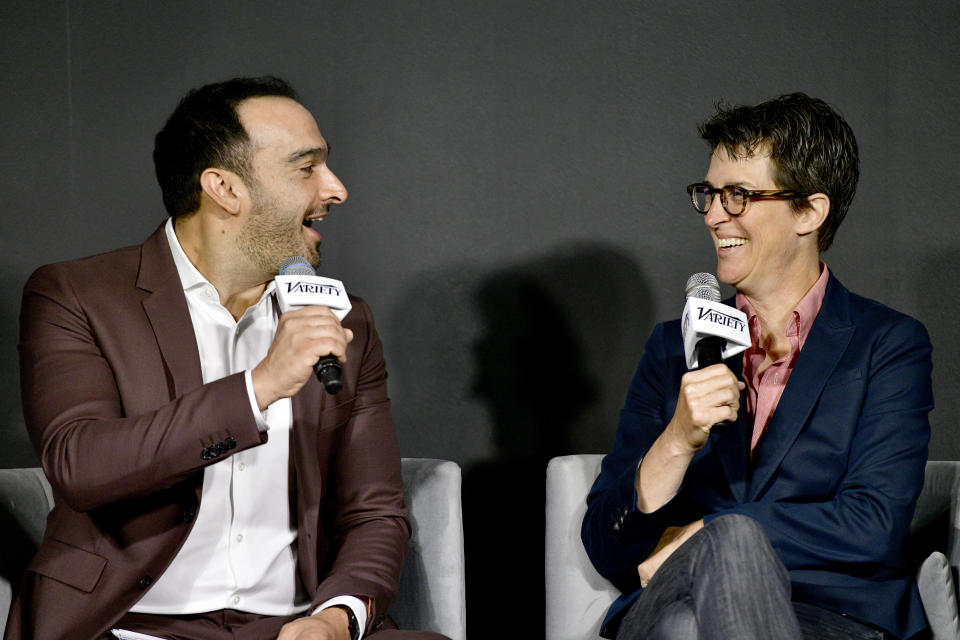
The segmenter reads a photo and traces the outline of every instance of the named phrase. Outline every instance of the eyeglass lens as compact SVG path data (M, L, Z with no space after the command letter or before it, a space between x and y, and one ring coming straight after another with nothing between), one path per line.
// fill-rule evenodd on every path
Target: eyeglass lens
M695 208L702 213L706 213L711 205L714 195L720 195L722 205L727 212L732 215L737 215L743 211L746 199L745 190L740 187L734 186L726 186L722 188L714 188L704 185L699 185L693 188L692 194Z

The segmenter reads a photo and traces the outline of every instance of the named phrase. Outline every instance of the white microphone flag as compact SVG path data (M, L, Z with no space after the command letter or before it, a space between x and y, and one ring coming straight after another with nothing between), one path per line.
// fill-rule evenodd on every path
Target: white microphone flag
M306 306L317 305L327 306L341 322L352 307L342 281L336 279L312 275L279 275L275 277L278 302L281 312L298 309Z
M719 302L693 297L689 297L686 302L682 317L682 333L687 367L692 370L698 366L696 350L696 345L701 339L711 336L720 337L726 341L722 354L723 360L745 351L751 344L746 314L739 310Z

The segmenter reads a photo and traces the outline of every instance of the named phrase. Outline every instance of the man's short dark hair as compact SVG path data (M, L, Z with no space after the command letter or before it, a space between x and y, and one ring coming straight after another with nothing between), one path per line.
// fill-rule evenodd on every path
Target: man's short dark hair
M854 196L859 175L858 147L852 130L843 118L823 100L812 98L802 93L793 93L753 106L724 107L718 103L716 115L698 127L699 135L715 150L721 146L733 157L769 151L775 170L776 188L811 194L824 192L830 199L830 211L818 234L818 250L823 253L831 244L837 229L845 217ZM805 197L790 201L797 212L808 205Z
M199 209L201 196L200 175L207 169L213 167L230 170L246 181L250 173L249 150L249 137L238 117L236 107L245 100L253 97L276 96L298 100L296 93L287 82L277 77L267 76L254 78L237 78L193 89L182 98L163 128L156 135L153 156L156 174L162 193L164 204L169 214L175 217L191 213Z

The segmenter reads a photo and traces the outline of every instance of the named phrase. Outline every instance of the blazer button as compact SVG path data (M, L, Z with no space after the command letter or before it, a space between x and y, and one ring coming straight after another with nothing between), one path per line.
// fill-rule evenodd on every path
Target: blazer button
M138 587L143 590L147 589L152 583L152 578L149 576L142 576L138 581Z
M219 442L214 448L216 455L218 456L227 452L229 449L225 442Z
M202 450L201 455L202 460L208 460L213 459L214 455L211 447L207 447Z
M184 523L188 523L192 521L196 515L195 511L191 510L185 510L182 517Z
M385 620L385 615L381 613L376 616L375 622L373 626L374 630L378 630L382 628Z
M238 445L236 440L233 436L229 436L223 441L229 451L233 449Z

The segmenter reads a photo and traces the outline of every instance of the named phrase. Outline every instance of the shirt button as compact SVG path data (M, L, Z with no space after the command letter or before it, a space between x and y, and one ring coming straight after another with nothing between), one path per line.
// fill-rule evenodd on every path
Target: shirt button
M241 471L245 470L246 466L244 462L240 462L238 465L238 469Z
M238 543L243 541L244 537L242 533L238 534L237 533L236 539Z
M240 598L238 595L235 595L234 597L233 595L232 602L235 606L236 605L240 603Z

